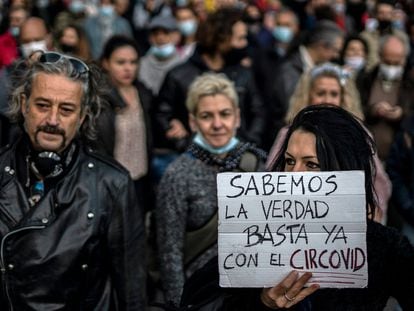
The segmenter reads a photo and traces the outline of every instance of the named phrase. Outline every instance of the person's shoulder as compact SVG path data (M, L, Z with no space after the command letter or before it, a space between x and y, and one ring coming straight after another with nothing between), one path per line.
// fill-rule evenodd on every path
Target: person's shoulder
M128 177L129 173L126 168L124 168L121 164L111 157L110 157L99 152L93 148L85 146L81 146L81 162L85 162L88 168L97 168L100 172L104 172L119 177Z
M171 174L176 174L178 173L187 174L189 170L193 170L191 169L198 165L197 162L196 158L193 157L190 153L186 152L177 157L168 167L166 171L167 172Z
M179 62L168 71L168 75L172 77L172 78L179 79L186 78L186 75L195 71L198 71L198 68L190 61L188 60L183 62Z
M5 145L0 147L0 158L6 156L7 156L7 154L11 152L14 147L15 144L13 144L9 143Z
M395 255L400 253L404 253L412 257L414 256L414 246L412 246L406 237L402 234L395 228L383 225L374 221L368 221L367 226L367 245L371 252L386 254Z
M406 32L399 29L392 29L392 34L398 37L407 43L408 43L409 39L408 34Z
M387 237L392 239L394 236L399 234L397 229L383 225L377 222L368 220L367 225L367 232L368 238L376 239L379 238L384 239L384 237Z

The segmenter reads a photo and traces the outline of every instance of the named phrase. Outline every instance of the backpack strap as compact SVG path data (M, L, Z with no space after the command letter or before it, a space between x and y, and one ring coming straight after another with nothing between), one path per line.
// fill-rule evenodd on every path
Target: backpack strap
M217 242L218 236L217 226L218 224L218 210L214 214L206 224L200 228L190 232L186 232L185 241L184 262L185 267L206 250Z
M184 257L184 265L186 266L192 262L196 258L206 250L217 242L218 236L217 228L218 220L218 210L215 213L205 225L200 228L193 231L186 232L185 242ZM247 150L241 157L239 167L236 171L249 172L253 172L257 170L259 164L259 160L256 154Z

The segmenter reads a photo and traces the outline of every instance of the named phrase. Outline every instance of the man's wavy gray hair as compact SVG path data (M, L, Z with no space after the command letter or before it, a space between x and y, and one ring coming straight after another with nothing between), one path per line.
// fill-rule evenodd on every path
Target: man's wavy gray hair
M36 62L30 65L21 77L18 78L17 85L12 94L10 107L8 113L9 118L13 121L21 124L25 121L20 107L23 103L22 98L23 93L27 99L30 98L34 78L40 73L64 76L73 81L81 83L83 94L81 101L81 115L85 115L85 119L79 131L80 136L87 140L92 140L96 139L96 121L105 101L104 94L109 89L105 87L106 81L101 77L103 76L98 66L94 64L88 64L89 70L87 73L79 73L67 58L63 57L55 63L48 63ZM26 100L26 105L28 105L28 100Z

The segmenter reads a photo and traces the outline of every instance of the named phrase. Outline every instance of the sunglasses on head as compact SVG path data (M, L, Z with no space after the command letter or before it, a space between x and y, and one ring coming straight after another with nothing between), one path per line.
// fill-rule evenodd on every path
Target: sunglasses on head
M77 58L62 54L55 52L43 52L38 59L39 62L44 63L55 63L62 59L63 58L67 59L72 65L76 71L76 72L80 74L84 74L89 72L89 67L81 60Z

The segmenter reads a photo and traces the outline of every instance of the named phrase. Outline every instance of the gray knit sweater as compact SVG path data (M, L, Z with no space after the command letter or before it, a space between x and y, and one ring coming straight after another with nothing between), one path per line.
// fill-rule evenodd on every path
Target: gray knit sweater
M204 225L210 220L217 210L216 175L219 171L218 167L207 164L188 153L184 153L175 160L168 168L163 176L159 185L157 196L156 214L158 251L162 284L166 300L178 304L180 299L185 280L196 270L200 268L210 259L217 255L217 247L216 243L201 255L188 266L184 268L184 252L186 231L196 230ZM259 162L264 162L264 152L258 155Z

